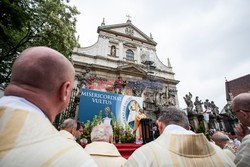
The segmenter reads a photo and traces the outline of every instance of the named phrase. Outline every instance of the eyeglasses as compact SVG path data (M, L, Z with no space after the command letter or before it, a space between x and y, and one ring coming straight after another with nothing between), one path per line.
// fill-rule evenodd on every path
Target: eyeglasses
M240 109L234 112L232 112L233 115L237 115L235 114L241 111L246 112L250 112L250 111Z

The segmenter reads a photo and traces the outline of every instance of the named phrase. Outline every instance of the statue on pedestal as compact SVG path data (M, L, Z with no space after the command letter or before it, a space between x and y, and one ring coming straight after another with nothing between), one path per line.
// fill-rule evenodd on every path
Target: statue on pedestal
M192 98L192 95L189 91L189 94L187 94L183 97L187 105L187 112L189 115L189 113L193 114L193 102L191 98Z
M213 101L212 100L210 104L212 112L215 116L219 116L219 108L215 105Z
M205 112L207 111L205 110L210 110L211 112L211 108L210 103L208 99L206 99L206 101L204 103Z
M226 113L226 114L229 118L233 119L237 118L232 114L232 105L230 101L229 100L225 106L224 105L224 109Z
M116 48L113 44L113 46L111 46L111 50L110 55L112 56L116 56Z
M203 112L203 107L202 106L203 102L201 100L200 101L198 96L196 96L194 104L195 106L195 112L199 114L202 114Z
M168 94L168 105L171 106L175 106L176 105L175 96L175 90L173 89L169 89Z

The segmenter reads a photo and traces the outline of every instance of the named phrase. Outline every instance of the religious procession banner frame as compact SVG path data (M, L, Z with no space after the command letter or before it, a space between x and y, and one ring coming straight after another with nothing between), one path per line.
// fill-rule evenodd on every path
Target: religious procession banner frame
M138 97L112 93L99 91L90 89L81 89L80 101L78 114L78 118L80 121L87 122L87 120L92 121L95 115L98 115L102 110L102 116L104 119L105 115L105 108L107 108L108 107L115 117L117 122L118 122L124 127L128 124L132 130L133 128L134 119L140 108L142 108L143 104L143 99L142 97Z

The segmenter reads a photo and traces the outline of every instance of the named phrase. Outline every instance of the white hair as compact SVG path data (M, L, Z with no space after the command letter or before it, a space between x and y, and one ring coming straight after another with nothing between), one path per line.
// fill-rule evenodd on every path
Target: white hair
M65 120L64 120L60 127L61 131L62 130L69 128L73 128L71 127L77 128L77 121L75 119L69 118Z
M108 142L110 141L110 137L113 137L113 131L111 126L109 125L103 124L101 124L96 126L92 129L91 136L91 140L92 142L97 141L101 141Z

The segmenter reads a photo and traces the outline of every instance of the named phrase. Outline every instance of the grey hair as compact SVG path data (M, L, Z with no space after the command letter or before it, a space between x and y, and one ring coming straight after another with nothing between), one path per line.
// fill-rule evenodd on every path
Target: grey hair
M91 140L92 142L96 141L100 141L109 142L110 137L114 136L113 135L113 131L111 126L109 125L103 124L101 124L96 126L92 129L91 136Z
M61 131L62 130L69 128L77 128L77 121L75 119L69 118L65 120L64 120L60 127Z
M188 118L184 111L175 107L167 107L169 108L165 108L161 113L158 119L158 121L162 122L166 126L172 124L178 125L188 130L189 128L189 123Z

